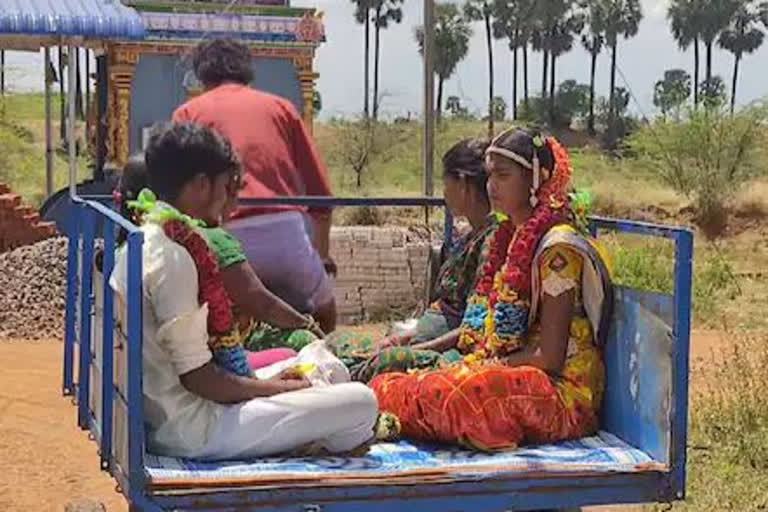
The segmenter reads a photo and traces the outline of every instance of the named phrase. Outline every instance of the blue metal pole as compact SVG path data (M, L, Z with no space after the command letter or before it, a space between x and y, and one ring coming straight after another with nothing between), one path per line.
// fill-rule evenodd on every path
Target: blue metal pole
M127 287L128 373L128 465L129 487L127 494L132 503L140 503L143 499L144 487L144 437L142 383L142 323L143 313L142 308L143 286L142 255L143 233L139 232L130 233L127 240L128 250Z
M672 488L677 499L685 499L688 405L689 348L690 342L694 243L692 231L685 229L677 231L675 250L675 288L674 293L675 313L673 357L673 388L674 412L671 431L672 435Z
M82 231L83 235L82 248L81 274L82 278L80 289L80 336L79 353L78 418L78 425L83 429L89 429L90 406L89 402L90 392L91 341L92 309L92 280L95 230L94 225L94 216L86 204L82 204L80 208L82 213Z
M113 380L114 332L114 295L109 283L115 262L115 227L113 222L105 217L104 224L103 280L103 295L102 370L101 436L100 457L102 470L109 470L112 457L113 398L114 385Z
M74 203L70 197L70 209L72 216L69 223L67 269L67 294L65 318L64 357L62 391L64 396L71 396L74 392L74 349L76 334L77 309L78 269L78 257L80 209L75 207Z

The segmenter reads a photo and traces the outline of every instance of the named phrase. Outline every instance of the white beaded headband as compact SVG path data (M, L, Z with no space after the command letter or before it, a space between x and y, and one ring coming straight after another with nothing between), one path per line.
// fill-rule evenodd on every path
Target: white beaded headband
M520 154L496 145L500 139L515 129L514 128L501 133L495 137L486 151L486 160L490 154L497 154L513 161L532 172L533 183L530 192L530 203L532 207L536 207L538 203L537 193L540 186L541 176L541 172L537 149L541 144L537 145L535 141L540 140L540 136L534 136L534 148L532 162L530 162Z

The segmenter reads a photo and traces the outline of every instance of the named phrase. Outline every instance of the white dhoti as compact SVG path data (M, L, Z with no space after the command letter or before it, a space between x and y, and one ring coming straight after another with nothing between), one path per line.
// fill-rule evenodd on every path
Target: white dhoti
M349 373L343 363L333 356L321 340L307 346L295 357L257 371L257 378L269 378L289 367L300 365L309 370L307 376L313 384L311 388L253 400L241 404L225 407L210 435L207 443L199 457L204 459L234 459L275 455L291 451L314 442L332 454L347 452L369 441L372 437L378 414L378 405L374 394L366 385L350 382Z

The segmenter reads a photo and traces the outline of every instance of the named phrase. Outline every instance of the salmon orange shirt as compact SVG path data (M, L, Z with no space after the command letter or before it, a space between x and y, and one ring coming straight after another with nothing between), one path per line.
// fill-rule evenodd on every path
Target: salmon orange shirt
M242 160L244 186L240 194L240 198L266 198L280 196L331 196L331 190L327 172L299 113L289 100L239 84L227 83L192 99L177 109L173 115L173 122L193 122L213 129L229 139ZM234 214L233 218L290 210L306 210L301 206L273 205L240 207ZM309 208L309 214L318 217L326 217L330 212L329 208Z

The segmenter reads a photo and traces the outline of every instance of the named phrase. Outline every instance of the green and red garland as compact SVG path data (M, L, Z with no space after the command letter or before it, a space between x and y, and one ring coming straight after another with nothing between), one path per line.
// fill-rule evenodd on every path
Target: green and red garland
M166 236L186 249L192 258L197 269L199 290L198 295L200 305L207 304L208 310L207 325L209 337L209 347L217 364L224 369L241 376L251 376L251 372L237 323L233 311L233 303L225 288L215 256L202 235L197 231L204 223L180 212L168 204L157 201L156 196L149 189L143 189L135 201L128 202L128 206L137 211L142 222L153 222L161 226Z

